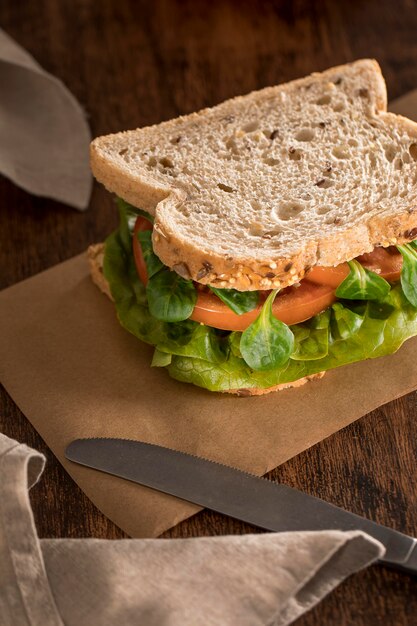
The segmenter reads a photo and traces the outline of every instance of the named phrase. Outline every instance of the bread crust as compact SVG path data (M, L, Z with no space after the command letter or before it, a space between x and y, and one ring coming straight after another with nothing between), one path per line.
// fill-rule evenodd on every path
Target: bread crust
M166 265L186 278L190 278L198 282L220 288L233 288L241 291L277 289L282 289L308 277L308 272L315 266L334 266L363 254L371 252L375 247L386 247L406 243L417 238L417 205L402 213L386 217L376 216L366 224L356 225L339 233L335 233L319 242L309 242L296 254L289 258L281 259L275 258L268 261L258 262L212 254L208 256L199 252L194 246L183 240L179 240L173 232L166 233L166 228L155 222L153 238L153 246L156 253Z
M285 383L270 387L265 389L257 388L231 389L224 392L225 393L233 394L241 397L256 396L264 395L269 393L283 390L291 388L296 388L301 386L310 381L317 379L321 379L325 374L325 372L321 372L287 383Z
M103 266L105 243L90 245L87 251L87 256L90 268L91 279L94 283L109 299L113 301L108 282L104 276L103 271ZM243 397L264 395L271 392L284 390L293 387L298 387L309 381L322 378L326 372L320 372L289 383L285 383L264 389L258 388L231 389L223 392Z

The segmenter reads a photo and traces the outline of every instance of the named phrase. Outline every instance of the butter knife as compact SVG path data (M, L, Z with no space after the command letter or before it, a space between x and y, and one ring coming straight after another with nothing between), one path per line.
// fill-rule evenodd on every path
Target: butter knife
M276 532L326 530L362 530L381 542L386 547L386 553L379 563L417 575L417 539L376 523L285 485L276 483L212 461L149 443L122 439L91 438L74 440L66 449L65 454L70 461L129 480L224 514L267 530Z

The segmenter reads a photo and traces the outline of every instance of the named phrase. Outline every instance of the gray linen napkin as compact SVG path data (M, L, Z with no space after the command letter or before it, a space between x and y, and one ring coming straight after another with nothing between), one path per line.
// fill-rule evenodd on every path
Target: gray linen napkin
M312 607L349 575L380 558L384 552L383 546L362 532L298 532L173 540L157 539L97 540L91 539L69 540L38 540L27 491L41 476L45 458L39 453L0 434L0 611L2 626L81 626L100 625L192 626L199 624L210 626L286 626Z
M90 131L83 112L78 102L61 81L44 71L30 55L0 29L0 145L0 172L29 192L61 201L79 209L85 209L88 205L92 182L88 159L90 138Z

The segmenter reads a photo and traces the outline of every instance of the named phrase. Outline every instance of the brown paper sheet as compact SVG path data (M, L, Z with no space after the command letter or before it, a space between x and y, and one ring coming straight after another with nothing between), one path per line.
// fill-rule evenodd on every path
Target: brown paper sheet
M123 480L72 464L64 459L64 449L71 440L80 437L124 437L156 443L196 454L259 474L263 474L375 408L417 388L416 338L408 341L396 355L344 367L330 372L321 380L310 383L300 388L253 398L240 398L211 392L172 380L164 370L150 367L152 350L122 329L116 320L114 306L90 281L85 256L79 256L0 293L0 377L8 391L74 479L100 510L130 535L136 537L156 536L197 511L198 507Z

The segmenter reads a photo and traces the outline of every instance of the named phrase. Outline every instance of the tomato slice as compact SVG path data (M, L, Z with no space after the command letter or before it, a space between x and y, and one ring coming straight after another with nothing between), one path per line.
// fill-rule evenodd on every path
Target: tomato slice
M273 306L273 315L288 325L299 323L308 319L324 310L336 300L333 288L326 285L316 285L308 280L303 280L299 287L290 287L282 291L275 299ZM201 288L199 292L195 307L190 319L218 329L234 331L243 331L256 319L260 312L264 298L261 297L259 306L250 312L239 315L234 312L216 296L205 288ZM142 283L146 285L148 280L146 266L139 241L136 236L138 232L152 229L152 224L145 218L139 215L134 227L133 250L137 270Z
M312 317L329 307L336 299L332 288L325 285L316 285L304 280L299 287L289 287L275 298L272 310L273 314L276 318L289 325L299 323ZM252 311L239 315L235 313L215 295L207 291L200 291L191 319L209 326L224 330L237 331L244 331L258 316L262 307L262 303Z
M308 280L316 284L327 285L335 289L339 286L342 281L348 276L350 270L347 263L343 263L333 267L315 266L306 275Z
M356 258L366 268L377 273L388 281L393 282L399 281L402 269L403 259L401 254L396 247L393 246L386 248L379 247L374 249L371 253L366 253Z
M362 255L356 258L364 267L378 274L390 282L394 282L399 281L402 267L402 256L398 250L394 247L385 248L379 247L370 252ZM333 267L314 266L307 274L307 279L314 283L328 285L336 289L339 285L349 273L349 267L347 263L343 263Z

